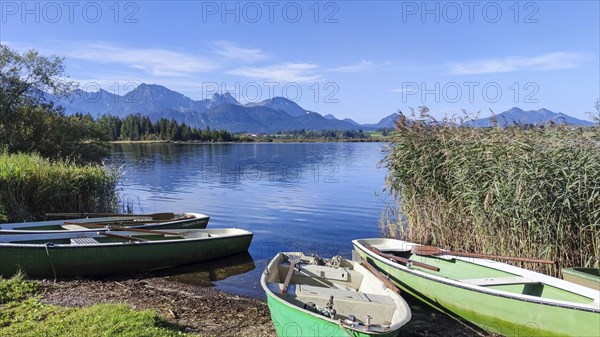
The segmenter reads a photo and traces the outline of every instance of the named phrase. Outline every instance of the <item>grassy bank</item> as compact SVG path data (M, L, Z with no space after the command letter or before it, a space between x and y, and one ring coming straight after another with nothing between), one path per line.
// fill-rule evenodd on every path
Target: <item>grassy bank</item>
M503 255L534 257L556 260L559 266L581 266L600 267L600 133L598 128L569 128L554 126L539 128L525 128L521 127L476 129L459 127L451 123L413 122L403 116L399 121L392 144L384 163L388 170L388 186L398 201L398 220L384 221L384 229L389 235L420 243L429 242L440 247L454 250ZM555 266L527 266L556 276L558 270Z
M135 311L124 305L102 304L84 308L68 308L44 304L40 300L39 287L38 283L24 280L23 275L17 275L9 279L0 279L0 336L79 336L83 337L112 336L153 336L164 337L188 335L181 332L178 327L172 325L160 318L155 312L147 310L141 311Z
M36 155L29 155L21 154L13 155L0 152L0 222L5 221L15 222L27 220L36 220L43 219L46 212L113 212L117 204L116 186L118 178L116 173L98 165L91 165L81 166L60 161L51 162Z

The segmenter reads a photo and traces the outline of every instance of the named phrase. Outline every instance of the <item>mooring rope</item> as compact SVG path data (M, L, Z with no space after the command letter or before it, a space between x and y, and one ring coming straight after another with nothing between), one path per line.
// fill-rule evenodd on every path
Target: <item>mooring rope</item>
M338 324L343 332L350 337L354 337L353 335L348 332L346 328L343 324L341 318L339 321L338 319Z
M45 244L45 248L48 258L49 261L53 271L54 278L54 282L55 284L57 280L57 276L56 271L54 265L50 256L48 247L53 245L54 244L50 242L46 242Z

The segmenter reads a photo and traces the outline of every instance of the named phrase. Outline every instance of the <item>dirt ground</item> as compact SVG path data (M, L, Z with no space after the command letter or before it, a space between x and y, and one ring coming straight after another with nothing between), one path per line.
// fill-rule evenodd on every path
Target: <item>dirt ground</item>
M198 333L204 336L235 337L251 337L276 336L271 321L267 304L261 300L232 294L210 288L190 285L177 282L160 277L139 279L75 280L54 282L50 281L41 281L46 294L42 300L46 303L62 306L77 307L88 306L101 303L125 303L135 309L153 309L168 321L181 327L182 331ZM448 317L417 304L410 303L412 311L412 320L402 328L401 336L418 337L432 336L447 337L488 336Z

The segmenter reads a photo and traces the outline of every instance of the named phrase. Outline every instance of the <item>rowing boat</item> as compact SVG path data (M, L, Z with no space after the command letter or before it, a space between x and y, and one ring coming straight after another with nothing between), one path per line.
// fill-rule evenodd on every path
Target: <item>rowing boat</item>
M562 270L563 278L568 281L582 285L600 292L600 269L594 268L589 268L576 267L572 268L563 268Z
M413 253L415 247L420 245L398 240L377 238L354 240L353 244L356 251L362 258L366 259L404 291L435 308L455 317L460 317L488 331L508 336L600 336L600 292L566 281L496 261L448 254L434 255L418 255Z
M98 275L163 268L209 260L247 251L253 236L251 232L239 229L225 228L223 229L169 229L160 231L141 229L128 229L124 231L72 232L68 231L42 234L26 234L0 235L0 276L8 277L20 270L33 277L61 277Z
M364 337L373 336L395 337L402 326L410 320L411 314L409 307L402 297L393 290L393 285L388 286L365 266L338 256L328 260L306 256L301 253L278 253L269 264L261 279L261 284L266 294L273 323L279 337L300 336Z
M179 215L175 215L165 218L157 219L150 215L126 215L106 217L85 218L77 219L14 223L8 223L0 224L0 235L5 234L40 234L64 231L93 232L101 228L109 226L117 226L133 228L162 229L205 229L209 220L209 216L197 213L186 213Z

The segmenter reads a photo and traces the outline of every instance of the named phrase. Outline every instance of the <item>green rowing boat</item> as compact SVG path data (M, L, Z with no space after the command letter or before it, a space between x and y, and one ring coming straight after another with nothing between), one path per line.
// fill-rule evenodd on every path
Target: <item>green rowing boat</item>
M566 268L562 269L563 278L568 281L582 285L595 290L600 291L600 269L594 268L589 268L575 267L573 268Z
M369 271L369 267L337 257L327 260L316 257L308 257L301 253L279 253L269 264L261 279L261 284L266 294L273 323L279 337L303 336L362 337L376 336L385 337L397 337L401 327L410 320L411 314L409 307L401 296L385 285L383 281Z
M253 236L251 232L245 230L224 228L226 229L184 229L159 231L140 229L127 229L127 231L65 232L44 234L0 235L0 276L8 277L20 270L33 277L61 277L103 275L116 273L154 269L205 261L247 251Z
M447 254L433 256L412 254L413 248L420 245L398 240L377 238L353 240L354 248L359 255L368 261L406 292L435 308L454 317L460 317L486 330L508 336L584 336L595 337L600 336L600 292L566 281L499 262L479 258L454 256Z
M118 226L134 228L159 229L205 229L209 220L209 216L197 213L186 213L179 215L174 215L171 217L163 217L159 219L153 218L152 215L128 215L62 220L41 221L35 222L11 223L6 223L0 224L0 235L5 234L39 234L50 233L60 231L85 231L92 232L96 231L100 228L110 226Z

